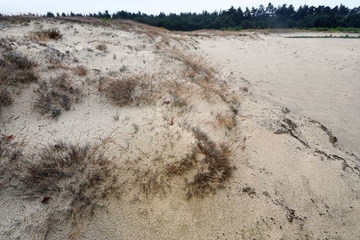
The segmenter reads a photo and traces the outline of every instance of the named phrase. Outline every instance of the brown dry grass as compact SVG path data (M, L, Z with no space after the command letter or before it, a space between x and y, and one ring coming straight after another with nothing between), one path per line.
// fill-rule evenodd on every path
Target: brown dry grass
M197 141L197 151L202 154L201 166L207 166L199 168L197 172L192 181L187 184L187 188L188 190L186 195L189 199L193 196L199 196L201 197L209 193L214 192L219 188L223 187L225 182L232 176L233 169L230 163L230 149L226 145L222 144L218 145L207 136L208 135L196 128L197 129L193 129L193 133Z
M26 83L33 82L37 81L38 77L34 70L37 65L35 61L29 59L21 53L16 51L9 50L7 51L3 51L0 56L0 85L16 85L19 83Z
M236 116L235 114L225 113L218 113L216 116L216 118L218 125L222 126L228 129L229 130L233 129L236 125Z
M13 103L13 98L11 89L15 87L19 87L19 84L28 83L37 81L38 77L34 70L37 63L33 61L28 59L28 57L19 52L11 50L12 48L10 43L6 40L0 40L1 45L4 50L0 52L0 109L0 113L2 108L3 107L8 106Z
M6 88L5 88L0 91L0 113L1 111L1 107L3 106L7 106L11 105L13 101L12 96L8 89Z
M102 82L98 89L105 92L106 96L115 104L119 106L138 106L142 104L147 105L152 103L156 98L156 92L155 85L153 82L153 76L147 75L139 75L135 76L125 77L121 79L108 79Z
M79 88L75 88L69 79L69 75L65 73L61 73L58 77L50 79L49 81L43 81L39 83L39 88L37 92L39 96L35 104L35 108L38 109L41 114L51 113L52 117L54 118L58 117L61 113L61 109L70 110L72 105L80 100L82 96L81 90Z
M34 154L29 155L22 152L23 146L9 139L2 138L0 141L0 192L13 189L7 193L16 195L20 194L31 201L41 201L41 203L51 205L43 211L47 212L47 220L35 228L36 234L42 238L47 238L54 230L58 230L58 224L65 223L69 223L71 228L76 228L77 223L80 219L92 217L98 209L105 207L105 202L110 196L119 197L120 191L120 186L117 182L116 168L103 154L101 145L93 145L86 144L82 145L67 143L60 141L43 148Z
M101 51L105 53L108 52L108 48L106 44L105 43L101 43L97 45L96 44L96 49Z
M55 29L46 29L38 31L31 32L29 36L31 40L40 41L47 42L45 41L54 40L56 41L62 39L63 35L61 34L59 30L54 28Z
M88 72L88 71L86 67L82 65L78 65L80 66L77 66L74 70L75 73L80 76L86 76Z
M193 169L197 170L196 174L190 179L186 179L186 184L185 188L187 191L186 196L187 198L196 197L203 197L212 192L214 192L219 188L223 187L225 183L232 175L233 168L230 163L230 150L225 144L218 144L213 141L203 132L197 128L192 130L193 133L196 140L196 144L191 153L187 155L187 157L176 163L167 166L166 171L167 176L180 175L186 175L186 173Z

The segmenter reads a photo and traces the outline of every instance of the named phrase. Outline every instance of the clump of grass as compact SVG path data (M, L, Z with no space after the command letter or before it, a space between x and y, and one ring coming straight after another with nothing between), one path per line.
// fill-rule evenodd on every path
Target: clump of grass
M218 113L216 116L216 119L219 125L225 127L229 130L233 129L236 125L236 116L233 114Z
M114 80L115 79L110 79L100 82L106 86L99 86L99 89L103 90L108 98L112 100L116 105L121 106L129 106L133 105L138 106L141 104L150 104L155 98L155 86L151 81L151 77L147 76L137 75L138 76L123 77L125 78Z
M113 164L106 158L101 150L101 146L97 145L93 146L88 144L83 145L67 143L60 141L43 148L30 157L21 153L15 158L11 158L15 152L13 146L1 139L0 144L0 191L9 188L14 188L24 196L29 199L40 201L51 206L47 211L47 219L44 224L45 227L38 227L45 236L52 231L57 230L57 224L60 222L70 223L74 228L81 218L88 218L93 216L99 208L104 208L106 199L110 197L119 197L120 192L119 190L120 186L117 182L117 175ZM10 150L3 152L3 148Z
M38 31L31 32L30 34L30 38L34 40L47 41L51 39L56 41L62 39L63 36L58 29L54 28L52 29L46 29Z
M106 53L108 50L108 48L106 44L105 43L101 43L101 44L96 45L96 49Z
M117 112L116 113L114 116L112 116L115 121L119 121L120 114Z
M170 91L170 95L172 98L172 105L175 107L181 108L187 106L187 102L185 98L183 98L177 93L173 91Z
M11 105L11 104L13 100L11 94L8 90L9 89L5 88L0 91L0 112L1 110L1 106L7 106Z
M5 51L9 51L13 50L12 44L9 40L5 38L1 38L0 41L0 48L4 49Z
M22 151L23 147L22 143L14 142L14 135L5 135L0 138L0 193L5 190L9 188L17 188L19 179L23 172L22 155Z
M101 153L99 153L98 148L87 145L81 146L59 141L41 150L38 155L35 163L28 163L27 170L25 175L22 180L25 186L28 190L28 194L34 195L41 194L39 195L54 193L64 191L70 191L74 197L73 201L81 201L80 205L84 204L89 200L96 200L104 198L109 192L105 191L111 186L107 185L114 180L114 176L111 176L112 170L112 166L109 160ZM83 208L91 207L84 205ZM107 178L110 177L110 182ZM105 183L106 186L101 186ZM102 190L99 192L96 190Z
M73 87L71 83L68 79L70 77L65 73L63 73L57 77L52 79L49 81L42 81L39 85L40 87L38 91L39 96L35 103L35 107L39 110L41 114L51 113L52 117L54 118L58 117L61 113L61 109L70 110L73 103L78 102L82 96L80 89Z
M82 65L80 65L76 67L75 70L76 74L80 76L86 76L88 71L86 67Z
M194 78L199 75L201 75L204 80L209 81L214 79L216 74L216 71L206 59L204 56L200 55L186 53L183 51L177 49L173 49L170 53L171 53L171 57L184 63L184 64L187 69L186 73L188 77L193 78Z
M6 51L1 53L0 58L0 84L11 85L15 85L18 83L23 83L34 82L38 79L34 71L34 68L37 64L33 61L29 59L21 53L16 51Z
M119 68L119 72L123 73L123 72L127 71L128 67L127 69L127 66L123 65L123 66Z
M197 129L193 129L193 133L197 141L197 147L198 151L202 154L203 158L201 160L203 167L199 168L197 172L192 181L187 184L188 191L186 195L189 199L193 196L199 196L201 197L211 192L213 192L224 185L224 182L230 178L232 174L232 169L229 158L230 154L230 150L227 146L222 144L218 145L208 137L205 133L200 130L196 128Z
M170 178L173 176L188 176L185 179L186 184L185 188L187 191L186 196L187 198L196 197L203 197L210 193L214 193L219 188L223 187L225 183L232 175L233 168L232 168L229 157L230 155L230 150L225 144L218 144L213 141L203 132L197 128L193 128L192 131L196 141L195 145L190 153L186 157L179 161L166 166L165 175ZM196 169L196 173L191 173Z

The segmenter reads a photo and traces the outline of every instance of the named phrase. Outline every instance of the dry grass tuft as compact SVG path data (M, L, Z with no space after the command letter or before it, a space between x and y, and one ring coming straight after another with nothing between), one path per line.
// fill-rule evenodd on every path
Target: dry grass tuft
M48 29L37 31L31 32L30 35L30 39L33 40L38 40L43 41L54 40L56 41L62 39L63 35L61 34L59 30L54 28L55 29Z
M216 95L220 96L222 100L228 103L236 101L236 97L232 96L231 97L225 82L220 80L219 70L214 68L211 64L203 55L200 55L189 53L175 48L170 51L170 57L179 61L183 63L184 67L183 74L186 79L190 80L190 82L197 85L203 89L206 94L210 97L215 93Z
M198 55L189 53L185 53L185 52L175 48L170 51L171 55L171 57L179 61L184 63L185 67L187 68L186 75L191 78L193 78L199 75L203 76L207 81L212 80L217 77L216 76L217 72L206 59L203 55Z
M37 65L34 61L30 60L20 52L12 51L3 51L0 56L0 84L5 85L15 85L18 83L24 83L33 82L37 81L38 77L36 75L33 68Z
M229 158L230 154L230 150L227 146L222 144L218 145L208 137L205 133L198 129L193 129L194 136L197 140L197 149L199 153L203 156L201 160L201 166L198 170L192 181L187 184L187 188L188 190L186 195L189 199L193 196L199 196L201 197L211 192L215 192L219 188L223 187L225 181L231 177L233 168L231 166Z
M0 145L0 190L11 188L15 189L27 198L37 200L44 204L49 204L51 207L46 210L48 219L40 228L45 237L52 231L57 228L58 223L65 222L70 223L74 228L79 219L93 216L98 208L104 208L106 199L112 196L118 197L120 185L117 182L117 176L114 166L104 155L99 146L92 146L88 144L82 145L66 143L59 141L40 150L30 157L13 147L17 144L11 144L7 141L1 138Z
M216 115L216 119L219 125L224 127L228 129L229 130L233 129L237 124L236 120L236 116L235 114L231 114L219 113Z
M0 48L4 49L5 51L9 51L13 50L12 44L9 40L5 38L1 38L0 41Z
M202 131L196 128L192 130L197 143L186 157L179 161L166 166L165 174L169 179L173 176L184 176L186 184L185 188L187 191L186 196L187 198L196 197L204 197L210 193L214 193L219 188L223 187L225 183L232 175L233 168L230 163L230 150L225 144L218 144L213 141Z
M101 43L101 44L96 45L96 49L101 51L105 53L108 52L108 48L106 44L105 43Z
M5 88L0 91L0 110L1 112L1 107L3 106L7 106L11 105L12 101L13 101L12 98L11 93L7 90L9 89Z
M74 71L75 71L77 75L82 76L86 76L88 71L86 67L82 65L80 65L76 67Z
M49 81L43 81L39 83L40 88L38 90L38 94L39 96L35 104L35 108L39 110L41 114L51 113L52 117L54 118L58 117L61 113L61 109L70 110L72 104L77 102L82 98L82 94L79 88L75 88L69 80L69 76L65 73L63 73L56 78L54 78Z
M112 79L106 80L100 83L103 84L98 88L105 92L106 96L113 101L115 105L122 106L138 106L142 104L147 105L152 103L156 97L155 86L152 82L152 76L144 75L139 75L135 76L131 76L116 80Z
M72 203L72 205L78 205L82 208L92 207L85 203L105 198L110 193L109 189L116 179L115 176L111 176L113 166L108 159L104 157L102 153L99 153L98 148L87 145L82 146L78 145L68 144L60 141L41 150L38 155L35 163L29 162L27 165L27 170L25 175L21 180L28 191L29 195L37 195L50 194L63 191L69 191L74 199L72 200L79 203ZM84 213L82 211L77 213Z

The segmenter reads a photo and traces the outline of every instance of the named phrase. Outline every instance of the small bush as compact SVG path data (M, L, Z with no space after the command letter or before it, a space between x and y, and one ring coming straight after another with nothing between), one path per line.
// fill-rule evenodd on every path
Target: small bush
M75 72L80 76L86 76L88 71L86 67L82 65L80 65L75 68Z
M39 110L41 114L45 114L50 113L53 118L59 117L61 113L61 109L70 110L73 103L78 102L82 96L80 89L74 88L69 80L68 81L69 76L65 73L64 73L55 78L48 81L43 81L39 83L40 89L39 87L38 93L39 97L36 101L35 106Z
M16 85L16 83L22 83L33 82L37 81L37 77L34 72L34 68L37 64L34 61L30 60L19 52L13 51L6 51L0 54L0 84L9 84Z
M68 143L60 141L50 145L29 156L22 153L16 144L0 138L0 192L10 188L14 190L30 200L33 199L44 204L49 204L51 207L45 209L47 218L41 226L37 227L40 234L44 234L45 238L50 231L58 230L58 222L69 223L75 228L77 222L83 217L88 218L93 216L98 208L104 208L106 199L111 196L118 197L120 193L119 190L121 185L117 183L117 175L113 164L106 158L98 145L92 146L88 144L81 145Z
M236 126L236 116L233 114L229 114L219 113L216 115L216 119L219 125L222 126L226 127L229 131L230 130Z
M97 49L103 52L107 52L108 50L107 45L103 43L96 45L96 49Z
M193 129L194 135L197 141L197 148L200 153L204 156L202 160L201 159L202 165L207 167L201 167L196 174L193 179L193 181L189 182L187 186L188 189L187 196L189 198L193 196L203 196L208 193L213 192L218 188L223 187L225 181L231 177L232 173L232 169L229 158L230 154L230 151L228 147L224 145L219 146L208 137L205 133L198 129Z
M1 90L0 95L0 109L1 107L2 106L7 106L11 105L12 101L12 97L10 92L5 88L6 89Z
M58 40L62 39L63 36L58 29L47 29L45 30L37 31L33 32L30 34L31 38L37 40L46 41L50 39L53 40Z
M213 141L202 131L196 128L197 129L191 129L196 140L196 144L188 155L184 158L176 163L170 164L166 167L165 173L168 178L170 178L174 175L183 176L188 176L185 180L186 184L185 189L187 190L186 197L190 198L195 196L199 197L203 197L210 193L214 192L219 188L223 187L225 183L232 175L233 168L230 163L230 150L225 144L218 144ZM193 170L196 170L195 174Z
M99 87L99 89L103 89L105 92L107 97L112 100L115 104L120 106L133 105L148 104L152 102L156 96L154 86L148 76L132 76L130 77L126 77L120 80L108 80L105 87Z

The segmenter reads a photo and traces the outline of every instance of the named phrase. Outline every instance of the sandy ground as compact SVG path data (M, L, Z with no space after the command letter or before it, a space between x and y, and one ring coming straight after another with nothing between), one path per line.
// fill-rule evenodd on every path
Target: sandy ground
M217 32L174 33L129 22L96 25L83 22L33 20L29 22L1 22L0 34L3 53L6 45L37 62L35 69L39 81L9 87L14 99L12 105L1 107L0 204L0 239L359 239L360 201L359 139L360 129L356 121L360 116L359 39L286 38L300 33L270 34L247 32L237 33ZM58 140L79 145L87 143L100 147L90 153L101 151L108 162L109 170L83 162L66 178L61 175L51 178L50 168L39 178L27 173L32 169L42 167L38 163L49 145L58 150ZM62 114L53 118L54 112L41 112L37 106L44 84L55 91L63 73L67 74L64 89L79 98L66 111L54 102L54 109L60 109ZM131 103L120 105L109 98L110 83L127 79L135 80L134 75L143 80L132 93ZM60 41L29 38L32 32L56 28L64 35ZM224 174L224 169L211 170L220 161L229 161L230 178ZM211 178L203 178L203 189L194 183L201 172ZM79 65L87 70L81 75ZM49 186L45 189L39 190L39 186Z
M339 138L338 147L351 152L359 156L360 139L358 138L360 131L358 121L360 117L359 106L360 89L358 85L360 81L359 67L360 53L358 49L358 39L287 38L297 36L329 36L331 33L308 33L296 33L262 36L256 41L225 39L216 42L210 41L202 41L201 45L206 53L218 64L228 71L233 73L234 78L244 78L249 81L253 93L257 96L270 101L278 105L286 107L299 114L319 121L328 127ZM348 34L353 37L357 34ZM331 34L336 36L341 34Z

